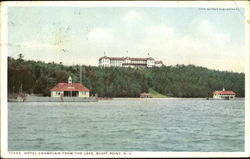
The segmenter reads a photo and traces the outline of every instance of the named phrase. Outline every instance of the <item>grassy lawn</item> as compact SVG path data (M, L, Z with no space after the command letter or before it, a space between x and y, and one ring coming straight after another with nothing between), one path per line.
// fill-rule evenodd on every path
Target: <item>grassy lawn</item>
M153 96L153 98L168 98L168 96L161 94L151 88L149 90L149 94L150 92Z

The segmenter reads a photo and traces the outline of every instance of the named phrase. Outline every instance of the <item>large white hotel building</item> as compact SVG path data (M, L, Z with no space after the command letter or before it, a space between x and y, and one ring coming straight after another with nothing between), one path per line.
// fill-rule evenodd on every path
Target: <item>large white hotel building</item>
M122 57L109 57L105 56L100 58L99 59L99 66L104 67L133 67L145 67L143 68L150 67L154 67L152 66L161 67L163 65L162 61L158 61L154 60L155 59L151 57L145 58L140 58Z

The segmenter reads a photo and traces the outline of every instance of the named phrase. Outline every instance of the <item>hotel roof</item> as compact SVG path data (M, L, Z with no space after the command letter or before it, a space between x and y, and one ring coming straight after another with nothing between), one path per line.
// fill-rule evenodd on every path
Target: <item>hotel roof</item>
M151 60L155 60L151 57L145 58L138 58L124 57L111 57L103 56L105 57L100 57L99 60L105 59L116 60L126 60L127 59L133 61L142 61Z

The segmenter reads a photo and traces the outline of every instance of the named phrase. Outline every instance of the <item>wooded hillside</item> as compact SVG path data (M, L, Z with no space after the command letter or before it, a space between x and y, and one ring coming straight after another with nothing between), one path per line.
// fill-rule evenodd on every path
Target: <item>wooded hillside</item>
M141 92L148 92L149 88L150 88L164 95L174 97L211 97L214 90L221 90L224 86L227 90L231 90L235 91L237 97L244 97L244 92L245 88L244 81L244 73L222 72L192 65L178 65L174 66L164 66L160 68L156 67L150 68L113 68L115 67L107 68L103 68L91 66L82 66L82 83L91 90L92 94L97 93L102 97L138 97ZM22 83L22 90L26 93L30 93L41 94L45 96L50 96L50 89L59 82L67 82L68 76L72 77L74 83L79 83L80 79L80 65L66 66L62 64L31 61L24 60L22 56L17 59L8 56L8 93L18 93Z

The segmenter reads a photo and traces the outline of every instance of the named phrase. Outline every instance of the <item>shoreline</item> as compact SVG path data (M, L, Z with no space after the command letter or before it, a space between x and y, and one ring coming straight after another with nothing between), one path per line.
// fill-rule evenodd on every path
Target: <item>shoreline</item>
M19 97L15 99L8 99L8 102L97 102L98 100L97 98L93 97L87 97L89 98L81 97L62 97L64 98L56 97L42 97L32 96L28 96L23 98Z
M64 97L63 100L61 98L55 97L31 97L33 98L28 98L24 99L20 98L14 99L8 99L8 102L90 102L107 101L111 101L109 100L118 101L124 100L137 101L144 101L163 100L194 100L213 101L230 101L239 100L243 100L246 98L244 97L237 97L233 99L226 100L226 99L206 98L180 98L176 97L160 98L149 98L131 97L123 97L105 98L101 97L97 98L93 97L86 98L76 97Z
M125 98L121 97L115 97L111 99L115 100L126 99L130 100L137 99L142 99L142 100L146 99L149 100L147 99L152 100L161 99L161 100L165 99L166 100L171 100L178 99L176 100L181 99L191 99L189 100L194 99L210 100L227 100L225 99L212 98L212 97L207 99L206 97L196 97L198 98L193 97L189 98L185 98L181 97L182 98L176 97L160 98L141 98L137 97L139 98L134 97L136 98L132 97L123 97ZM228 99L230 100L245 99L245 97L236 97L233 99Z

